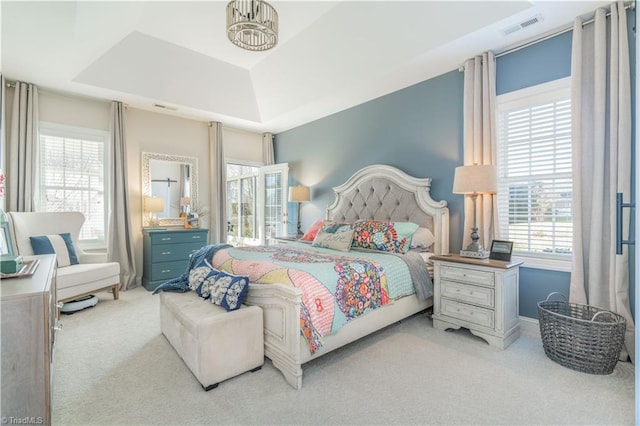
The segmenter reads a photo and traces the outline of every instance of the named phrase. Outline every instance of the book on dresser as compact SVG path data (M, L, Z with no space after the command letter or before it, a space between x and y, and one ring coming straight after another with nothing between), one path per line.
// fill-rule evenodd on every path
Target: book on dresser
M184 229L180 228L145 228L143 232L143 271L142 284L147 290L152 291L159 285L182 274L188 266L189 256L208 244L208 230L201 228Z

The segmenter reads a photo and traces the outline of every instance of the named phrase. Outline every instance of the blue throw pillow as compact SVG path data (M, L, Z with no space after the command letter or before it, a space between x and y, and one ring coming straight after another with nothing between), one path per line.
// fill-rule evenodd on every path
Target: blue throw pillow
M61 234L53 235L31 236L30 240L33 252L37 255L46 254L55 254L57 259L58 267L63 267L77 264L79 263L73 243L70 233L63 233Z
M221 270L215 278L210 290L210 296L212 303L223 307L228 311L232 311L240 308L247 294L249 283L249 277L247 276L235 275L229 274Z
M203 259L191 269L189 273L189 288L197 293L201 298L207 299L210 294L210 288L213 283L214 279L219 272L211 266L209 262L205 259Z

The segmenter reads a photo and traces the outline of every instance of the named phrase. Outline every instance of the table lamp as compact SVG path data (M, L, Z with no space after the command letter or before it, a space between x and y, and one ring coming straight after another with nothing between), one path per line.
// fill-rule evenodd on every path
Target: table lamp
M164 211L164 203L163 199L159 197L149 196L145 196L144 203L144 211L150 214L149 225L151 227L159 227L159 222L156 213Z
M476 204L477 196L481 194L492 194L497 192L497 185L496 168L492 165L474 165L456 167L454 176L453 193L458 194L471 195L473 206L473 227L471 231L471 242L466 249L460 251L460 256L478 258L489 258L490 252L481 246L478 241L480 238L477 227Z
M301 238L304 234L301 230L300 211L300 203L310 201L310 191L309 187L303 186L295 186L289 188L289 196L288 198L289 202L297 202L297 238Z

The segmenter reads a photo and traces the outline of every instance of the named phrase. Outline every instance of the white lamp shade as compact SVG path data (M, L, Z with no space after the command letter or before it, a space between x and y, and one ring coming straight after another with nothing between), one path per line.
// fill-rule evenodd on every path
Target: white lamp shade
M497 173L495 165L469 165L465 166L456 167L455 171L453 189L453 193L458 194L470 194L493 193L497 193Z
M146 212L150 212L155 213L164 211L164 203L162 198L156 197L148 196L146 197L145 198L145 204L144 209Z
M306 202L310 201L310 188L305 186L295 186L289 188L289 202Z

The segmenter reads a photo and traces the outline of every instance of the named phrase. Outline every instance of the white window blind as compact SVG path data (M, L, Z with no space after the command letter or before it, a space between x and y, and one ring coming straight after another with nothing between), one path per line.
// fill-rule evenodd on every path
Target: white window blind
M498 170L499 176L498 205L501 227L501 238L514 241L514 254L570 262L572 247L572 175L570 79L564 79L558 81L529 88L498 97L497 108L498 130Z
M79 239L83 244L99 247L105 245L106 214L107 214L105 183L106 179L105 173L106 151L108 136L106 132L43 123L40 128L39 163L39 211L81 211L85 216L85 222L80 232Z

